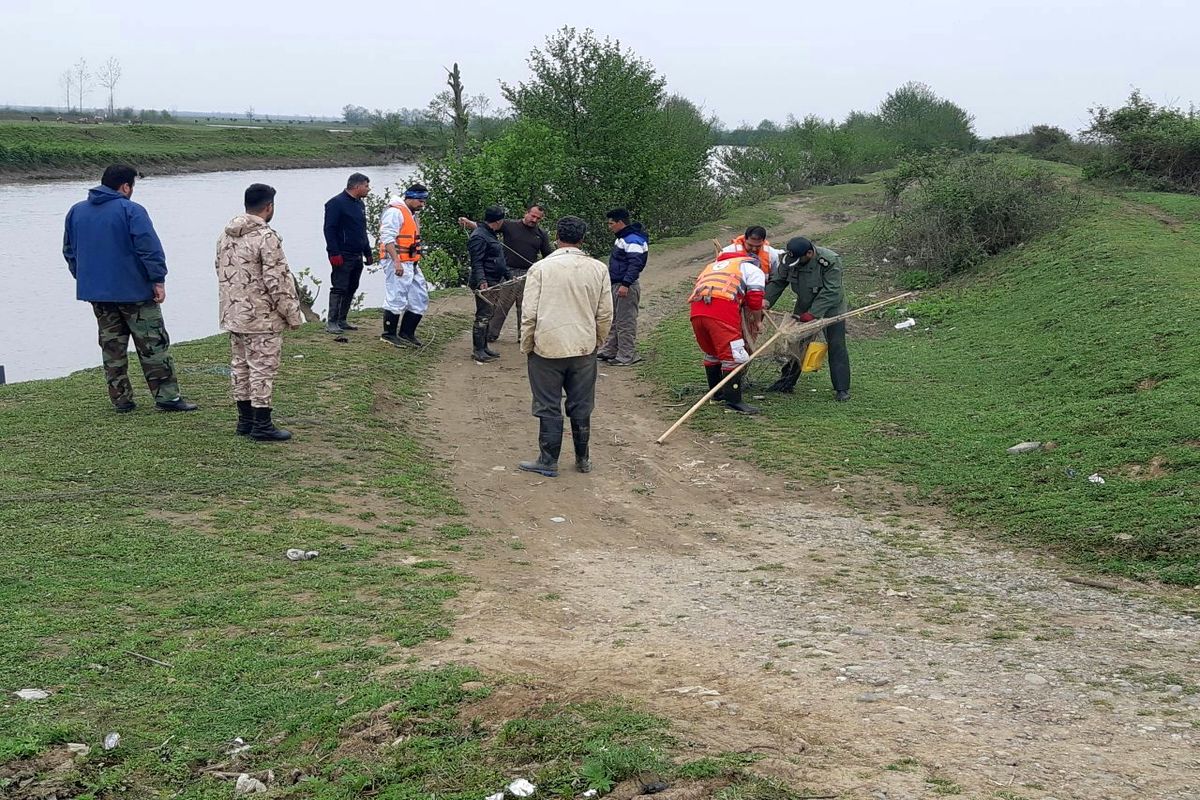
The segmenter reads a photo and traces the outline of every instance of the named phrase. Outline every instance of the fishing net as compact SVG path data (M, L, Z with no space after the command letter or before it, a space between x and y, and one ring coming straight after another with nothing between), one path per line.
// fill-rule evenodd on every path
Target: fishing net
M789 316L766 312L760 333L757 337L751 337L744 318L743 332L752 352L757 352L759 344L766 344L779 327L783 327L785 332L768 345L766 351L756 357L744 370L746 391L760 393L783 377L818 371L824 368L824 355L827 348L824 331L810 332L792 331L796 326Z

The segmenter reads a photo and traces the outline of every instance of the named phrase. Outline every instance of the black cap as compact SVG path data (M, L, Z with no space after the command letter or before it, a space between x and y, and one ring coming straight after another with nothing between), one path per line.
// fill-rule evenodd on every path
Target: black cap
M485 211L484 216L485 223L493 223L505 219L506 215L506 211L503 207L496 205L488 207Z
M787 242L786 250L789 261L797 261L802 258L805 254L814 249L814 246L810 240L804 237L793 237Z

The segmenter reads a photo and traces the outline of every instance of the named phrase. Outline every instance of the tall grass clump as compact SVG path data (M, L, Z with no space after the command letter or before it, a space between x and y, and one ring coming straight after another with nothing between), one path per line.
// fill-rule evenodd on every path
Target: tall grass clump
M1047 168L1014 158L984 154L959 155L943 152L904 159L896 170L883 180L884 196L891 213L880 216L873 236L876 249L889 256L903 258L910 271L900 277L908 285L933 283L1056 227L1078 209L1083 199Z

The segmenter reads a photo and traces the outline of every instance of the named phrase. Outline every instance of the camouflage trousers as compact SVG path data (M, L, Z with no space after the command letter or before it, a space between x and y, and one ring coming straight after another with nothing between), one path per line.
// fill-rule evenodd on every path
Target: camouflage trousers
M250 400L252 407L271 408L274 380L280 367L283 338L282 333L230 333L231 351L231 376L234 399L238 401Z
M114 405L123 405L133 402L133 391L128 375L128 344L132 336L145 379L157 402L170 402L180 396L173 360L169 353L169 337L164 324L161 307L152 300L138 303L119 303L93 302L92 306L98 323L99 338L109 395Z

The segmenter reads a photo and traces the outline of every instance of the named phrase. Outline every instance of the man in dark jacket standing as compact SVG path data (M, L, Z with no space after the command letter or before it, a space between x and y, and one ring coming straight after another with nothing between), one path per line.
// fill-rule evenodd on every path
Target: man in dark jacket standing
M619 208L608 212L606 216L609 229L616 235L609 262L609 271L615 312L611 331L608 338L598 353L598 358L616 366L628 366L639 362L642 358L635 352L640 295L639 275L646 265L648 254L648 237L640 222L630 222L630 213L625 209Z
M468 286L475 291L476 309L472 333L473 357L476 361L485 362L498 358L500 354L487 347L487 333L495 303L483 295L482 291L512 278L505 256L503 246L496 236L503 224L506 213L501 206L490 206L485 212L483 225L477 225L468 238L468 249L471 266Z
M73 205L66 217L62 252L77 286L77 299L91 303L97 320L110 399L119 414L136 409L128 374L128 340L132 335L146 381L158 408L165 411L192 411L198 407L181 397L160 305L166 300L165 281L167 270L163 248L145 208L130 200L137 174L131 166L116 163L105 170L100 185L88 191L88 199Z
M324 207L324 234L329 262L332 268L329 298L329 307L326 330L331 333L339 334L347 330L357 330L357 326L347 323L347 315L358 290L363 267L373 264L373 254L366 227L366 211L363 199L370 191L369 178L361 173L354 173L348 179L346 189L328 201Z
M549 255L553 250L548 233L539 225L545 216L544 207L533 203L519 220L505 219L497 233L506 249L506 259L514 279L523 277L536 261ZM517 284L493 297L495 304L488 332L487 342L497 341L512 305L517 305L518 327L520 314L523 285ZM475 230L477 223L465 217L459 217L458 223L468 230Z

